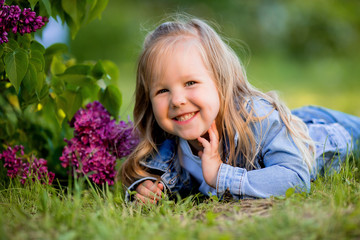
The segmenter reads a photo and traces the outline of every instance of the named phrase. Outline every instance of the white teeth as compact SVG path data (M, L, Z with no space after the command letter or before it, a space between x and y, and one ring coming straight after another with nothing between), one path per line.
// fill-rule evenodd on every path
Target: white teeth
M194 111L193 113L186 114L179 117L177 117L175 118L179 121L185 121L189 119L195 115Z

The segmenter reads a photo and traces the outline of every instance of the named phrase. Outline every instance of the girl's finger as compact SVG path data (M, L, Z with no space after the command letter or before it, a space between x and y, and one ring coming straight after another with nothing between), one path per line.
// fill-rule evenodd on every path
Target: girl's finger
M145 181L141 183L141 185L150 190L152 189L154 184L153 181L149 180L145 180Z
M201 143L204 149L208 147L209 147L210 143L205 139L201 137L199 137L197 138L198 142L200 142Z
M219 138L219 131L218 133L217 127L215 121L213 123L214 128L213 126L213 129L215 134L217 138L218 140Z
M219 139L219 135L216 125L215 121L214 120L210 128L211 130L214 134L217 140Z
M155 204L158 202L155 200L153 200L149 198L145 197L142 195L138 193L135 195L136 200L141 203L146 203L144 204L149 203Z
M159 195L157 196L161 196L162 191L163 189L163 185L161 183L155 184L157 183L150 180L146 180L142 185L146 188L150 190L149 191L153 193ZM161 186L161 188L158 187Z
M158 183L158 187L162 192L164 189L164 187L162 183Z
M140 184L136 189L137 192L141 195L148 198L153 199L159 200L159 196L161 195L161 191L158 191L158 189L155 184L155 189L151 189L151 190L147 187L150 185L147 185L143 183L144 184Z
M200 151L198 153L199 158L202 158L203 153L204 152Z
M210 144L211 145L213 149L217 149L218 148L219 140L216 134L212 128L210 128L208 132L209 132Z

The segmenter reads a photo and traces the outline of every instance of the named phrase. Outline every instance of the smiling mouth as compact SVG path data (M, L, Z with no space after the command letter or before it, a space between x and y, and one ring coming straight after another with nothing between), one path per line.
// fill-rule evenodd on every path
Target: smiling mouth
M174 119L180 122L186 121L192 118L197 112L193 112L191 113L186 114L179 116L175 117Z

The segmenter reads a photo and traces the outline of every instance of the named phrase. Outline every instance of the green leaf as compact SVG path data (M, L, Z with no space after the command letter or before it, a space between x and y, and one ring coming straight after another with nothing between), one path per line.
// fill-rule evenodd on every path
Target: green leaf
M65 21L67 24L70 30L71 38L74 39L76 35L80 28L80 26L73 21L68 15L65 15Z
M91 71L91 66L82 64L77 64L79 65L75 65L70 67L65 70L64 74L76 74L85 75L89 75Z
M38 98L34 91L30 92L26 90L26 89L22 87L19 92L18 95L18 96L20 107L23 110L28 106L34 103L38 102Z
M66 44L61 43L57 43L52 45L47 48L46 47L45 54L43 55L50 56L60 54L68 52L68 48Z
M21 109L23 110L28 106L32 104L37 103L43 100L47 97L49 96L49 87L47 84L43 84L41 90L37 91L36 89L35 93L31 93L27 91L26 91L24 87L21 88L19 93L18 96ZM38 76L37 87L38 89L39 87L39 74Z
M53 75L62 74L63 74L66 69L66 67L62 60L62 58L58 56L54 56L52 62L51 61L50 71Z
M62 94L65 89L65 85L64 81L60 78L56 76L53 76L51 80L51 84L52 88L56 94L60 95L61 94Z
M56 102L59 107L64 111L69 120L71 119L76 112L81 106L82 102L82 98L81 94L78 93L73 91L66 91L60 96L58 96Z
M35 5L37 4L39 0L28 0L28 1L30 4L32 10L34 10Z
M97 0L86 0L88 6L89 4L90 6L89 10L90 9L91 10L96 6L97 2Z
M45 52L45 48L42 44L35 40L32 40L30 46L30 50L33 51L35 50L41 52L43 55Z
M77 8L78 4L78 0L61 0L62 6L62 7L64 10L71 18L76 24L78 23L78 19L79 19Z
M83 99L88 101L91 102L97 100L97 93L99 92L100 88L97 84L89 84L89 85L82 87L78 90L80 91L82 96L83 96Z
M27 52L23 49L18 48L11 52L7 53L4 60L5 62L5 69L8 75L10 81L14 86L16 90L16 92L19 92L19 88L22 81L27 71L29 63L29 58Z
M16 125L12 124L10 121L6 121L5 126L6 132L8 136L11 136L15 134L16 130Z
M94 84L95 80L93 77L87 75L77 74L64 74L60 75L57 75L61 80L67 83L77 86L86 86L89 84Z
M42 101L44 99L49 96L49 89L50 89L49 85L45 83L45 76L43 73L41 78L41 75L40 77L38 72L38 74L38 80L37 89L39 89L41 90L37 90L36 94L38 99L38 101ZM41 86L41 89L40 88Z
M67 45L60 43L56 43L46 48L44 56L45 62L45 72L48 73L51 69L53 60L54 62L55 60L55 56L60 57L62 62L62 57L61 55L69 51ZM62 72L56 72L56 74L61 73L65 70L64 68Z
M87 65L75 65L66 69L64 73L62 74L58 74L57 76L63 81L70 84L77 86L86 86L89 84L94 84L95 80L91 75L89 75L91 72L91 66Z
M43 5L44 5L45 8L49 16L53 15L52 14L51 9L51 4L49 0L41 0Z
M61 23L65 23L65 12L63 10L61 1L53 1L51 2L52 10L52 16L55 18L60 17L61 21L63 22Z
M16 112L16 108L14 108L9 104L8 100L3 99L5 98L0 93L0 139L6 139L7 136L11 136L15 133L18 120Z
M4 52L4 48L3 45L0 45L0 58L2 56Z
M30 47L31 38L31 34L24 34L22 37L21 35L17 37L17 41L20 47L24 49L29 49Z
M39 101L44 97L43 94L48 94L48 89L46 93L42 91L45 91L44 88L45 85L47 89L50 87L46 85L48 84L44 84L45 82L45 74L42 72L37 72L37 81L36 90L35 88L36 92L36 93L39 99Z
M101 79L104 75L106 73L103 66L102 67L102 62L100 61L98 61L94 66L91 71L91 75L96 79Z
M91 22L92 21L97 18L101 19L101 15L104 10L106 7L108 3L108 0L97 0L96 4L95 6L91 8L88 18L87 23Z
M81 24L81 22L85 12L85 7L86 1L82 0L62 0L61 2L64 10L71 18L74 24L79 27Z
M39 71L43 71L45 66L45 61L44 56L40 51L34 50L30 52L31 57L30 58L30 62L34 64L35 65L37 70Z
M118 118L118 114L122 103L122 96L120 91L117 87L113 85L109 85L105 90L101 89L98 94L99 101L100 101L113 117Z
M6 44L6 48L9 48L5 51L13 51L21 46L19 46L19 45L14 39L10 38L8 42Z
M0 61L0 74L2 74L4 72L5 68L3 61Z
M27 91L31 94L29 95L33 94L37 85L37 74L36 67L31 63L29 63L28 69L26 73L22 83L23 83L24 91Z
M107 60L102 60L102 65L105 70L106 74L105 80L106 79L112 83L113 84L114 84L118 81L119 77L119 70L116 64L111 61Z

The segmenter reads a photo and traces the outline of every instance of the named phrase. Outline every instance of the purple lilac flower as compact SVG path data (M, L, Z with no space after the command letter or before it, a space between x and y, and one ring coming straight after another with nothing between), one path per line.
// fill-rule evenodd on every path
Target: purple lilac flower
M25 163L23 162L21 158L16 155L19 150L20 150L21 157L23 154L24 156L23 146L16 146L13 148L9 147L1 154L0 155L0 159L4 159L4 167L7 168L7 175L12 178L16 177L17 175L21 175L22 172L25 166Z
M70 140L63 140L68 143L67 144L64 148L62 154L60 158L61 164L64 168L71 166L75 167L76 170L81 173L79 162L79 160L80 160L86 157L85 152L85 147L82 143L76 139L78 138L74 138Z
M91 103L86 106L86 109L81 109L74 115L73 119L70 123L70 126L75 128L74 133L75 137L79 139L85 144L97 145L101 144L102 145L107 138L105 131L106 131L106 125L115 123L115 120L110 120L110 114L106 110L101 104L101 103L96 101L93 103Z
M91 180L97 184L102 184L106 182L113 186L116 173L115 167L117 158L125 157L130 154L133 149L138 143L138 139L133 131L133 126L131 122L127 123L121 120L118 125L99 101L87 104L85 109L79 109L70 122L70 126L74 128L74 138L65 141L68 145L64 147L62 155L60 158L61 164L64 168L70 167L74 168L76 172L88 175Z
M3 159L4 161L4 166L7 170L7 175L11 178L20 177L20 181L23 185L29 177L35 182L35 177L43 183L52 184L55 174L48 171L47 164L46 160L42 158L38 159L34 156L32 156L29 162L25 156L24 158L24 147L21 145L17 145L12 148L9 146L0 156L0 160Z
M34 32L44 26L47 21L48 23L48 17L36 16L36 13L29 8L26 8L22 11L18 5L12 5L10 6L4 5L6 1L2 0L0 2L0 44L8 41L7 35L11 30L14 34L18 33L22 34Z
M121 121L116 125L112 126L111 125L109 131L108 129L109 145L109 149L118 157L116 158L121 158L129 155L131 152L139 142L139 139L133 131L134 131L132 122L129 119L128 123Z
M30 175L32 170L36 177L37 175L38 180L43 180L47 179L48 183L50 184L53 182L55 175L53 172L48 172L47 163L47 162L45 159L41 158L37 159L37 158L33 156L33 158L31 162L30 163Z
M84 172L88 173L90 172L94 172L88 177L91 179L97 184L101 184L106 182L110 185L114 185L114 179L116 174L115 167L116 161L116 157L108 152L106 148L102 147L98 147L89 152L89 156L88 160L84 162L83 167Z

